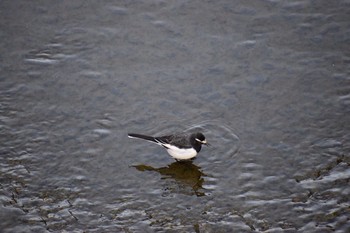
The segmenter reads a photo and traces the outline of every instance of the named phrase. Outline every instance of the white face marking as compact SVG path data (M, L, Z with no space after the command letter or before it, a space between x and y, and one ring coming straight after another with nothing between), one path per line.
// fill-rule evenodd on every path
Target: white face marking
M195 139L195 140L203 144L206 144L208 142L206 140L202 141L196 138Z

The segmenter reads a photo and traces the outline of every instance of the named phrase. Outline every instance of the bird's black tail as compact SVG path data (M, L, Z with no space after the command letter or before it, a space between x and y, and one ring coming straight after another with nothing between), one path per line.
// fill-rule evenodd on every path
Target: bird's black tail
M158 143L155 139L154 137L145 135L130 133L128 135L129 138L137 138L146 140L151 142Z

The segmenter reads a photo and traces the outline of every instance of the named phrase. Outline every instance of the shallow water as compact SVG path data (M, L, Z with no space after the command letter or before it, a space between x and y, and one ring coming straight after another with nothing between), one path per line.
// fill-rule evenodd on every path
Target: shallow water
M350 49L350 1L158 1L62 1L58 2L0 1L0 144L0 228L6 232L183 232L349 232L350 204L350 161L349 157L350 145ZM176 163L164 149L153 144L127 138L128 132L156 135L195 130L202 130L212 146L204 148L193 162Z

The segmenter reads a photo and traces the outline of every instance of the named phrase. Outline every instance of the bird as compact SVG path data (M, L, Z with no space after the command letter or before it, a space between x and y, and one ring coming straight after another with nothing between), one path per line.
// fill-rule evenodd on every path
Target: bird
M145 140L151 142L155 143L165 148L172 158L178 161L185 160L189 160L195 158L201 149L202 145L206 145L209 146L209 144L206 140L205 136L202 133L198 132L197 133L185 134L175 134L157 137L149 136L141 134L129 133L128 136L130 138L136 138Z

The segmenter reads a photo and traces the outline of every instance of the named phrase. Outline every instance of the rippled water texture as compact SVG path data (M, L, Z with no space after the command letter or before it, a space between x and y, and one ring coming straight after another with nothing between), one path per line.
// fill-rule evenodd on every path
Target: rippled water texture
M0 1L0 232L276 232L350 232L350 161L349 157L350 145L350 1L291 1L178 1ZM193 162L176 162L159 146L139 140L127 139L128 132L156 135L202 130L212 147L204 147Z

